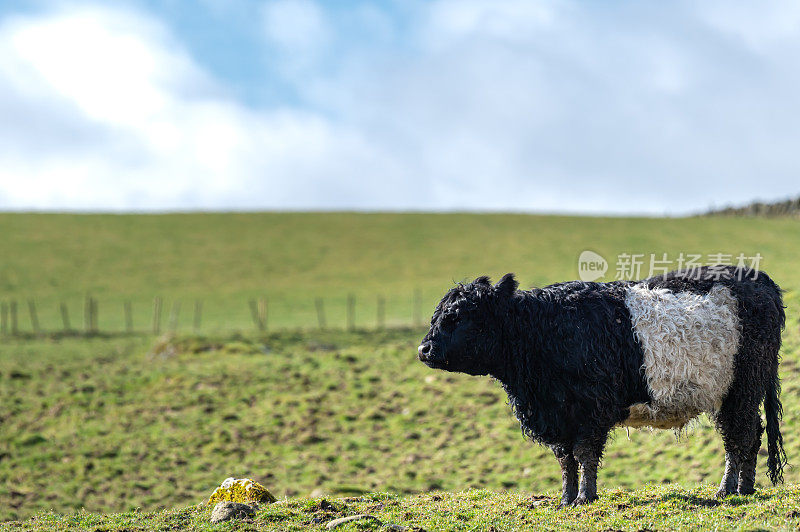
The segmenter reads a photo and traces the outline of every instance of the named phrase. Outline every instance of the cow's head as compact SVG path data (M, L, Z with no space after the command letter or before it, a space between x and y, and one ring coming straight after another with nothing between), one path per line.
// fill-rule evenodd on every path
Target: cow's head
M488 277L480 277L466 285L459 284L448 292L437 306L431 321L431 327L418 348L418 359L432 368L465 373L472 375L484 375L490 373L494 366L502 318L499 312L516 290L518 285L512 274L506 274L496 286L491 285Z

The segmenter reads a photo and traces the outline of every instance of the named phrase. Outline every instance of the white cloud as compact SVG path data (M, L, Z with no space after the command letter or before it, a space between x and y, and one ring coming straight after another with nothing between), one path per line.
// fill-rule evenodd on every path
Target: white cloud
M618 4L603 10L579 1L445 0L410 4L403 22L374 6L343 13L311 0L271 0L263 5L263 25L268 57L301 104L255 109L239 102L182 47L180 40L158 21L142 12L89 5L57 7L43 14L5 18L0 29L0 208L142 209L241 208L496 209L603 212L687 212L711 205L795 193L799 74L791 67L800 39L798 12L789 4L771 4L762 11L716 4Z
M45 207L96 207L125 208L128 198L158 190L153 196L170 196L188 185L187 178L164 179L164 173L153 167L186 156L183 125L174 121L181 106L189 105L198 87L210 88L210 84L184 53L172 51L175 47L160 27L133 13L96 8L87 8L56 13L38 19L18 18L6 20L0 28L0 90L9 92L27 111L16 124L4 121L0 128L4 137L13 138L27 149L5 151L0 169L0 185L6 206ZM43 130L52 138L43 146L38 139ZM88 140L77 145L72 141L75 134ZM159 157L167 154L168 161L158 161ZM38 110L42 108L48 110L44 116ZM59 115L67 119L51 120Z
M19 121L0 121L0 138L13 138L17 149L0 150L0 204L13 208L138 209L200 208L296 208L358 198L360 189L377 194L373 187L362 187L356 166L374 173L386 165L377 163L372 148L345 126L335 127L320 116L293 110L252 111L225 96L160 25L135 13L89 7L36 18L15 18L0 25L0 94L10 94L9 110L17 109ZM53 138L42 143L42 132Z

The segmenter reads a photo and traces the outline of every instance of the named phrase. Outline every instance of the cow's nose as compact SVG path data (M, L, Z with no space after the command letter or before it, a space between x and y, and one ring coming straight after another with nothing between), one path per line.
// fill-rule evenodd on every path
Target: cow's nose
M431 349L431 345L428 343L423 343L425 344L421 344L418 348L418 356L420 360L425 360L429 356Z

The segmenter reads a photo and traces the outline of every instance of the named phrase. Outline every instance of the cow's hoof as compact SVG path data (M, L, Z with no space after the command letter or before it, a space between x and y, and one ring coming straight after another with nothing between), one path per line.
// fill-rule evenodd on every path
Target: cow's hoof
M728 491L725 489L719 489L715 495L716 499L722 499L730 495L736 494L734 493L736 492Z
M588 497L583 494L579 494L573 502L572 505L577 506L589 504L597 500L597 496L592 497Z
M740 495L751 495L756 493L756 492L755 488L750 487L752 488L739 488L738 493Z
M571 506L577 495L578 494L573 492L571 493L566 493L562 494L562 497L558 506L559 509L565 508Z

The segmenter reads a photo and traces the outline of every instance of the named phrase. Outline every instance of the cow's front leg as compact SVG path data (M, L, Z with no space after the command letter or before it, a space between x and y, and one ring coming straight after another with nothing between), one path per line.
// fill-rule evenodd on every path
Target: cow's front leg
M578 492L578 464L570 449L560 446L553 446L552 449L558 461L561 468L562 480L562 498L558 508L569 506L576 499Z
M605 438L601 441L580 443L575 446L573 450L573 454L581 468L581 474L578 494L573 503L577 505L587 504L597 500L597 473L600 459L602 454Z

